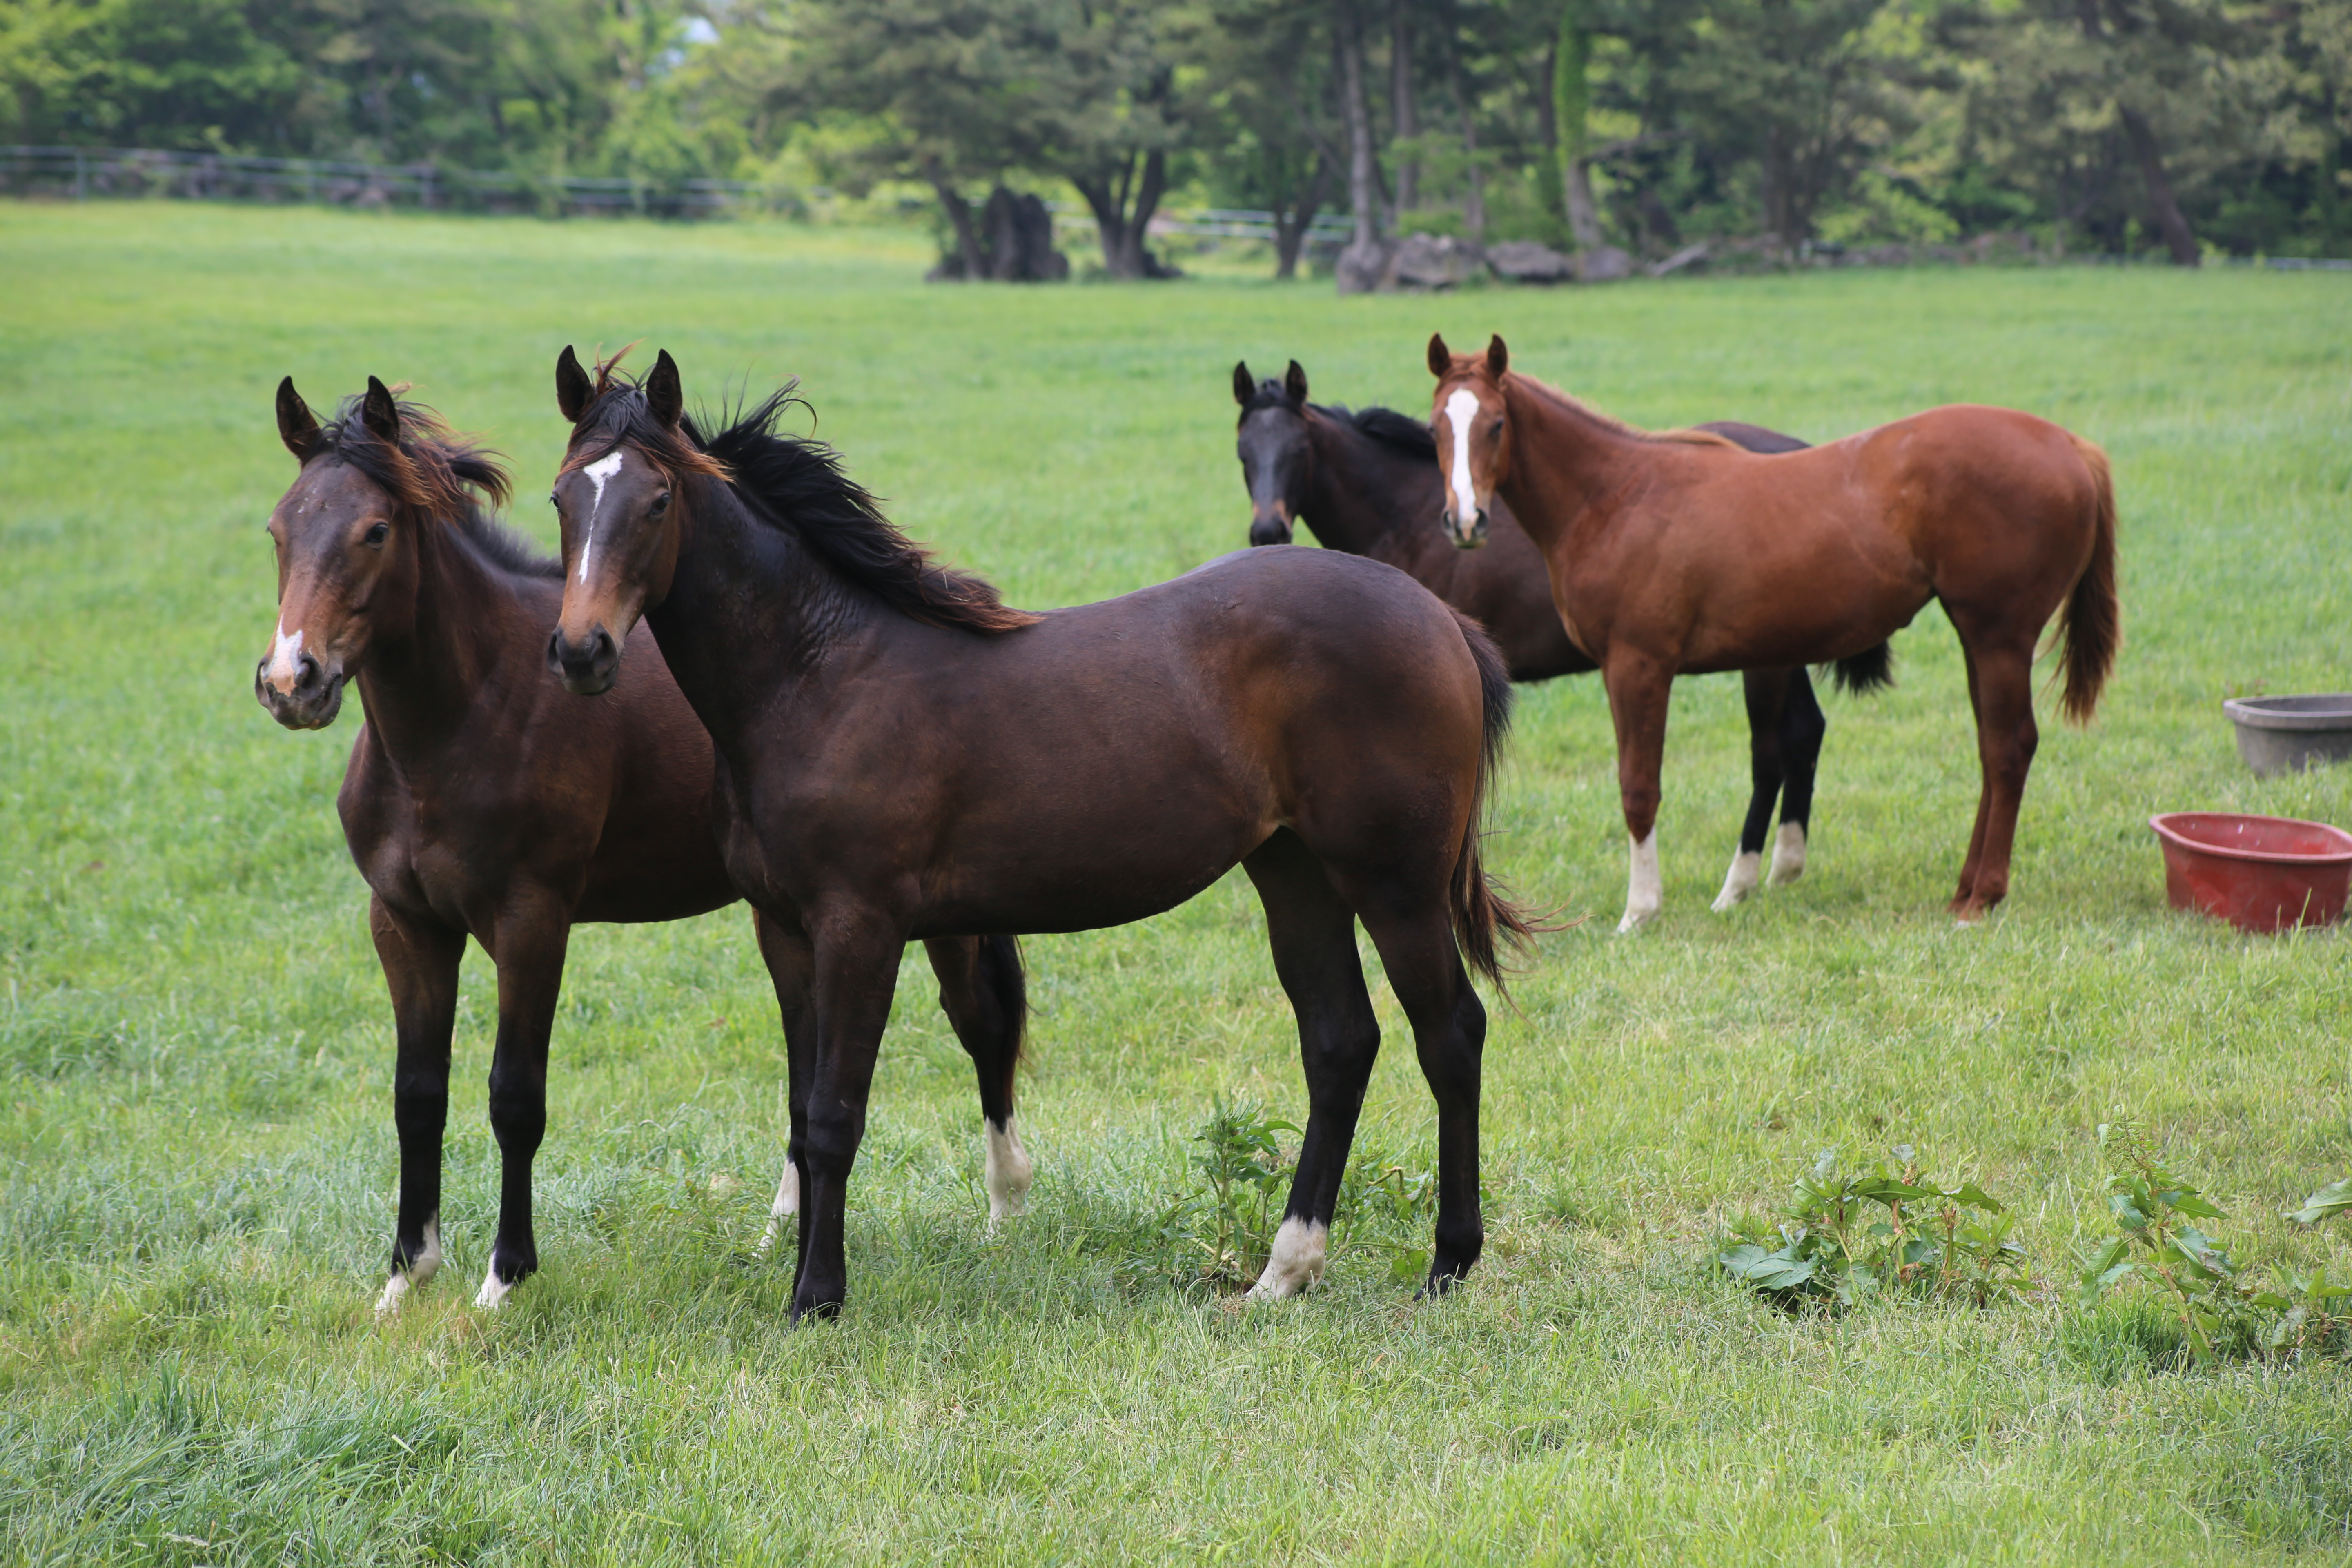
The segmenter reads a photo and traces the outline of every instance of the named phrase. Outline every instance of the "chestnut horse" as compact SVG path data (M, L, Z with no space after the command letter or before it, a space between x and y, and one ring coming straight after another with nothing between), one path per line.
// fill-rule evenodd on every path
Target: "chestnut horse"
M774 433L787 388L708 438L683 415L678 371L666 352L640 384L602 364L593 380L567 348L557 365L558 403L574 428L556 486L568 576L548 658L573 691L604 692L626 664L622 643L643 616L717 746L722 847L736 887L764 916L762 947L785 1012L794 1161L803 1191L793 1316L836 1313L845 1297L845 1203L903 941L940 932L1070 931L1139 921L1182 903L1241 863L1262 897L1279 978L1297 1014L1310 1102L1297 1174L1257 1297L1286 1296L1316 1279L1379 1037L1353 932L1363 922L1408 1018L1439 1115L1436 1242L1425 1289L1442 1290L1480 1254L1477 1118L1485 1016L1464 963L1497 979L1496 931L1523 939L1528 927L1487 885L1478 849L1484 798L1510 702L1507 670L1484 634L1401 572L1338 552L1249 551L1128 596L1038 616L1007 607L984 581L940 567L895 529L826 447Z
M1378 405L1355 411L1310 404L1304 370L1292 360L1284 381L1252 382L1245 362L1235 366L1233 389L1241 411L1236 446L1252 504L1251 544L1288 543L1296 522L1305 522L1326 547L1371 556L1407 572L1455 608L1477 619L1497 643L1517 682L1589 672L1599 667L1570 640L1552 598L1543 556L1499 499L1493 504L1487 543L1474 552L1454 548L1427 524L1445 489L1431 429L1418 420ZM1826 724L1806 670L1801 667L1743 671L1751 742L1751 798L1736 852L1714 910L1730 910L1765 880L1782 885L1803 874L1814 782ZM1804 450L1802 440L1751 425L1719 421L1700 426L1758 453ZM1883 647L1836 667L1838 679L1851 691L1885 682L1888 658ZM1768 879L1761 859L1776 802L1782 807Z
M394 1114L402 1155L392 1269L377 1306L387 1313L439 1268L441 1156L460 958L469 932L498 966L499 1011L488 1105L504 1163L498 1233L476 1305L494 1307L537 1265L530 1171L544 1130L548 1048L571 927L579 921L663 921L720 908L736 899L711 831L712 748L647 636L635 638L629 673L607 702L589 710L561 691L544 672L545 627L561 603L561 568L488 520L478 502L504 500L508 478L490 457L374 380L322 427L288 378L278 392L278 432L302 469L269 518L278 574L278 627L255 678L257 699L288 729L323 729L337 717L346 679L356 679L366 712L337 802L349 847L372 891L370 926L395 1010ZM1025 1009L1018 946L1005 936L930 942L943 1005L980 1072L992 1214L1017 1205L1030 1173L1013 1128L1013 1079ZM786 1169L771 1232L797 1203L796 1175Z
M1669 691L1675 674L1849 658L1882 645L1932 599L1941 604L1962 642L1983 777L1979 809L1951 910L1968 923L2006 895L2015 821L2037 739L2030 674L2038 637L2054 614L2063 651L2063 711L2078 724L2090 719L2120 642L2112 479L2102 450L2056 426L2020 412L1973 405L1943 406L1804 452L1759 457L1711 434L1639 432L1510 369L1499 335L1482 355L1454 355L1433 334L1427 362L1436 379L1433 421L1448 489L1441 521L1457 545L1475 548L1497 495L1545 552L1554 600L1570 637L1601 663L1616 731L1622 809L1631 844L1631 886L1622 931L1654 917L1661 900L1654 826Z

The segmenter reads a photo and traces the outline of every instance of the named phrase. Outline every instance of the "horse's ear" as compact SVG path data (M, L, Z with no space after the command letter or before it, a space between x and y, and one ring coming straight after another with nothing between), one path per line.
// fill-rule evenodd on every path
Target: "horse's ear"
M645 381L644 389L650 411L665 428L676 428L682 416L683 409L682 388L678 369L665 349L658 353L656 363Z
M307 462L317 449L320 437L320 426L312 412L288 376L283 379L277 392L276 409L279 433L283 443L299 462Z
M1441 334L1433 332L1429 342L1427 353L1427 363L1432 374L1442 379L1450 372L1452 356Z
M400 434L400 415L393 395L380 380L371 374L362 405L362 423L374 435L388 445L398 445Z
M1245 361L1238 361L1234 368L1233 385L1236 404L1246 408L1255 394L1255 384L1249 373Z
M593 382L580 363L572 346L567 344L559 356L556 367L556 392L560 410L570 423L577 425L593 400L594 387Z
M1486 364L1490 376L1499 383L1508 370L1508 353L1504 341L1498 334L1491 335L1486 354Z
M1286 396L1295 408L1304 409L1307 397L1307 379L1302 366L1295 359L1289 362L1284 384Z

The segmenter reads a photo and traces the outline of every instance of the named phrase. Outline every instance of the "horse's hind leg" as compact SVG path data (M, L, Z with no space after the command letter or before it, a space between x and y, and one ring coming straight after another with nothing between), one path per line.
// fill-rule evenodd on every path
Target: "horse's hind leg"
M1297 1020L1309 1109L1293 1185L1267 1265L1249 1294L1257 1300L1288 1296L1312 1284L1323 1272L1331 1222L1380 1037L1355 942L1353 914L1318 860L1291 830L1282 828L1243 862L1265 906L1276 972Z
M1399 916L1368 905L1361 916L1381 956L1389 980L1413 1029L1419 1062L1438 1110L1438 1201L1433 1258L1423 1294L1438 1295L1468 1272L1484 1249L1479 1193L1479 1108L1486 1014L1464 969L1450 923L1441 903Z
M984 1178L989 1196L991 1226L1023 1211L1033 1177L1033 1165L1019 1139L1014 1115L1014 1077L1026 1018L1025 983L1017 940L1006 934L988 937L928 939L924 945L940 984L940 1003L975 1066L984 1124Z
M538 1266L532 1213L531 1169L546 1124L546 1073L550 1040L568 944L569 911L551 897L526 900L494 930L492 956L498 966L499 1021L488 1080L488 1116L501 1152L501 1191L499 1226L488 1267L474 1303L478 1308L494 1308Z
M1955 616L1969 653L1972 705L1975 710L1982 781L1977 827L1950 910L1963 923L1972 923L2002 900L2007 892L2014 834L2026 780L2039 741L2032 707L2032 641L2012 647L1969 637L1973 628Z
M1663 907L1663 889L1655 836L1664 735L1673 671L1644 655L1629 651L1613 656L1604 673L1616 739L1622 805L1629 838L1629 885L1626 907L1618 931L1630 932L1654 921Z
M1743 900L1760 884L1763 866L1762 854L1774 807L1783 787L1785 770L1782 742L1783 717L1790 700L1790 671L1780 668L1743 671L1744 696L1751 744L1751 798L1735 855L1720 891L1711 907L1717 912L1726 912Z
M1827 723L1807 671L1801 666L1790 671L1788 698L1780 718L1780 741L1785 775L1779 827L1767 881L1772 885L1784 885L1801 878L1806 867L1810 815Z
M395 1017L394 1115L400 1147L400 1185L390 1273L376 1305L379 1315L394 1312L411 1286L424 1283L436 1272L442 1258L438 1217L453 1029L465 933L405 919L376 898L371 904L370 927L392 997Z

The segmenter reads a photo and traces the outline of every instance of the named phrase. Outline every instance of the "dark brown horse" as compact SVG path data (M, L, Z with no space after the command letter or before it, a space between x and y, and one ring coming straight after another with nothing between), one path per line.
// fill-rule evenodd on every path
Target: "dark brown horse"
M1309 403L1306 373L1292 360L1284 381L1252 382L1245 363L1235 365L1233 392L1241 408L1237 447L1253 511L1251 544L1289 543L1294 523L1304 522L1325 546L1384 561L1408 573L1454 607L1480 621L1500 647L1516 681L1593 671L1598 666L1570 640L1552 598L1544 557L1499 498L1493 503L1486 545L1474 552L1456 549L1428 523L1442 504L1444 486L1431 430L1418 420L1377 405L1354 412ZM1826 722L1804 668L1743 671L1751 746L1751 800L1716 910L1729 910L1765 879L1762 856L1776 801L1781 807L1769 879L1775 885L1795 880L1805 868L1810 810ZM1757 426L1721 421L1701 426L1758 453L1802 450L1806 442ZM1835 667L1850 690L1884 681L1887 667L1884 647Z
M764 916L763 948L785 1012L794 1161L803 1183L794 1314L835 1312L845 1297L845 1204L902 942L938 932L1075 931L1137 921L1177 906L1241 863L1261 893L1280 979L1297 1016L1310 1103L1297 1175L1258 1295L1285 1296L1316 1279L1379 1035L1354 941L1359 919L1370 934L1411 1026L1439 1116L1437 1239L1427 1288L1443 1289L1479 1256L1477 1113L1485 1015L1463 963L1496 975L1496 929L1524 936L1525 923L1490 890L1478 858L1482 800L1508 713L1508 674L1484 634L1398 571L1334 552L1252 551L1121 598L1037 616L1006 607L984 582L939 566L895 529L825 447L774 434L781 392L706 440L683 413L677 368L665 353L640 386L601 366L593 381L567 349L557 367L558 403L574 428L556 487L568 577L548 658L574 691L604 692L625 664L621 641L643 616L717 746L722 844L734 883Z
M1433 335L1427 363L1437 379L1433 423L1449 489L1442 521L1458 544L1475 546L1494 497L1502 496L1547 556L1554 598L1571 637L1600 661L1611 702L1633 867L1625 927L1654 915L1660 899L1654 827L1668 695L1675 674L1849 658L1882 645L1931 600L1941 603L1963 646L1983 782L1974 828L1951 910L1973 922L2006 895L2016 817L2037 739L2030 674L2037 639L2054 614L2063 651L2063 710L2076 723L2089 721L2121 639L2115 577L2116 511L2107 459L2098 447L2050 423L2019 412L1966 405L1939 408L1803 452L1759 457L1710 434L1638 432L1510 369L1500 337L1482 355L1454 355Z
M647 636L635 638L628 673L604 704L583 706L546 678L544 630L561 605L561 568L491 522L478 503L505 498L508 479L488 456L375 381L322 428L288 379L278 391L278 430L302 471L270 515L278 571L278 628L255 679L257 698L289 729L322 729L337 717L346 679L356 679L366 712L337 803L350 848L373 893L369 922L396 1013L394 1110L401 1148L400 1194L391 1273L378 1303L387 1312L439 1268L441 1154L460 956L469 932L498 965L499 1017L489 1081L489 1114L504 1160L499 1230L477 1305L494 1306L536 1265L530 1168L544 1131L548 1047L571 927L579 921L662 921L719 908L736 898L711 832L712 748ZM1030 1174L1013 1127L1013 1074L1024 1016L1023 972L1013 939L930 942L943 1004L979 1070L993 1214L1017 1204ZM777 1218L796 1205L797 1175L788 1167L776 1201Z

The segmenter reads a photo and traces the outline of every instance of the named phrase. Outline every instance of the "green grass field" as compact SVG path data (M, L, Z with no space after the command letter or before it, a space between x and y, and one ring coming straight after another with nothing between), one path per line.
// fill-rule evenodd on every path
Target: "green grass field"
M2069 1304L2077 1250L2106 1228L2097 1123L2140 1117L2229 1212L2219 1236L2244 1258L2352 1268L2352 1231L2298 1231L2279 1212L2351 1167L2343 936L2255 940L2166 910L2149 812L2213 806L2352 822L2352 769L2257 783L2237 761L2221 699L2349 686L2352 284L2327 275L2140 270L1912 271L1365 300L1224 277L1157 288L926 289L916 236L747 225L693 228L109 205L0 207L0 1556L54 1563L1448 1561L2143 1563L2352 1558L2352 1375L2343 1364L2180 1370L2151 1310ZM2128 647L2093 728L2044 727L2010 904L1971 931L1945 918L1978 787L1958 656L1935 611L1897 638L1898 687L1865 702L1832 697L1810 873L1726 918L1709 912L1748 793L1738 682L1717 676L1678 688L1662 819L1668 911L1651 934L1615 938L1624 866L1603 695L1591 679L1525 689L1489 860L1525 897L1599 918L1543 941L1487 1048L1488 1256L1455 1298L1415 1305L1389 1266L1403 1231L1342 1226L1324 1289L1257 1310L1139 1268L1219 1097L1303 1113L1294 1034L1241 879L1142 926L1029 942L1036 1011L1021 1117L1040 1175L1028 1217L989 1236L971 1077L917 962L901 989L852 1198L850 1309L837 1325L787 1328L788 1276L751 1254L783 1148L782 1046L743 913L574 936L540 1173L541 1272L494 1317L469 1307L493 1225L498 1156L481 1110L493 1003L487 963L469 961L447 1152L449 1267L387 1328L371 1320L392 1219L391 1021L331 800L360 713L317 735L281 732L249 694L274 619L266 512L290 477L269 395L289 371L315 404L394 378L511 454L531 534L562 438L550 367L563 343L668 347L700 401L800 375L820 423L908 528L1037 606L1120 594L1244 542L1229 371L1302 360L1319 399L1425 409L1430 330L1467 343L1503 331L1517 365L1644 425L1739 416L1821 439L1946 400L2021 405L2105 444L2119 479ZM1982 1311L1914 1303L1790 1318L1719 1279L1709 1258L1731 1218L1770 1209L1822 1148L1869 1159L1898 1141L2011 1201L2048 1299ZM1376 985L1388 1039L1359 1144L1412 1172L1430 1161L1433 1120L1394 1006Z

